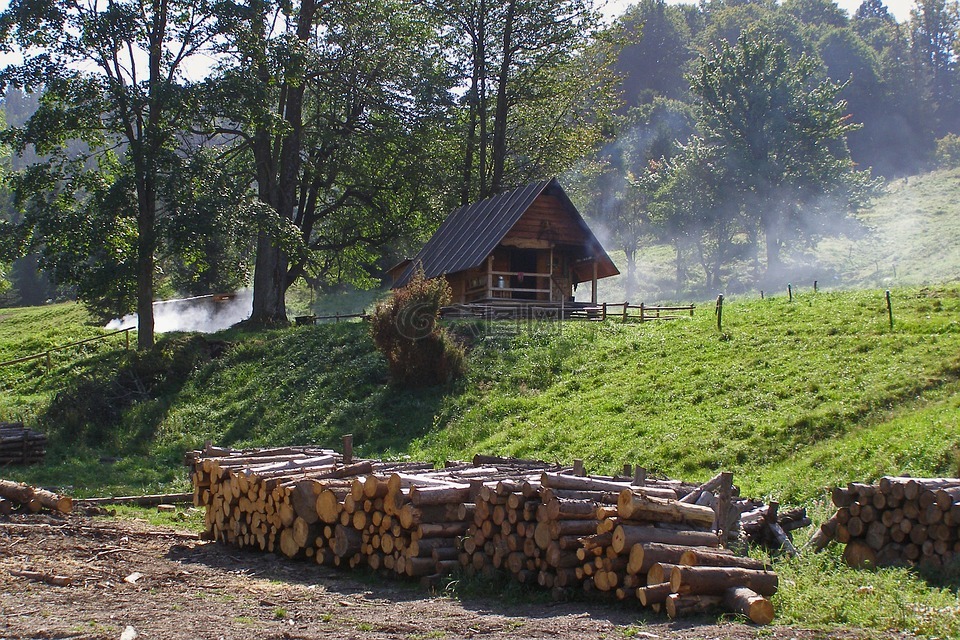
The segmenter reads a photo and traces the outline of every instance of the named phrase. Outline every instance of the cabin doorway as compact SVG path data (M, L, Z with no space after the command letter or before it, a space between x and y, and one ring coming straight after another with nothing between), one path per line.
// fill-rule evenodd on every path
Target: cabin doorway
M511 278L511 289L537 289L537 278L531 275L537 273L538 259L538 251L534 249L512 249L510 256L510 271L515 273ZM516 299L525 299L532 300L536 299L536 291L514 291L512 297Z

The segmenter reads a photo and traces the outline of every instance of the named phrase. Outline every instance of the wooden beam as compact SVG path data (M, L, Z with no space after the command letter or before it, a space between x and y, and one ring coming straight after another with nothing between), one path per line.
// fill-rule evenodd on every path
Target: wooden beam
M597 292L598 270L598 263L595 257L593 260L592 286L591 299L591 304L597 304Z

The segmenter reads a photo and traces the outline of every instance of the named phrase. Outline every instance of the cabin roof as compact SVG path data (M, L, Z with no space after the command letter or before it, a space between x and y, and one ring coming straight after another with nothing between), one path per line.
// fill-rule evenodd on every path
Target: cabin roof
M546 193L559 199L568 213L582 229L592 250L600 264L601 277L620 273L617 269L562 188L556 178L524 186L457 209L451 213L417 255L405 268L395 282L394 287L403 286L409 281L417 267L422 267L426 279L479 267L516 224L539 196Z

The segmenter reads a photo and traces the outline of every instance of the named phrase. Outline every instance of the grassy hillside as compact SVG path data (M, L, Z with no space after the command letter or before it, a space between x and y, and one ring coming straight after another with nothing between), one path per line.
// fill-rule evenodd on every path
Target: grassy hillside
M627 461L647 466L652 471L694 480L708 477L718 468L731 469L745 493L807 504L818 521L827 515L822 489L839 482L873 479L884 473L956 474L960 433L960 286L894 289L895 327L890 330L882 291L799 293L791 303L784 297L727 300L723 330L718 332L711 305L698 309L694 318L662 323L458 324L453 329L472 344L468 377L448 387L413 392L393 388L362 324L320 325L263 333L228 332L211 337L166 335L155 353L139 354L97 342L54 359L49 373L43 361L0 369L3 393L0 420L23 416L54 438L47 466L4 470L2 475L69 489L75 494L185 489L182 452L208 439L231 445L313 443L335 446L343 433L354 433L360 454L462 459L478 452L586 460L589 471L610 471ZM907 570L855 571L844 567L835 550L778 565L783 587L775 602L780 622L827 628L848 625L878 630L905 629L930 637L957 637L955 573L936 579L947 588L933 586ZM7 355L97 333L75 306L6 311L0 325Z
M811 288L815 279L822 288L837 289L916 286L934 283L954 282L960 279L960 168L933 172L889 183L872 207L857 214L853 220L836 229L836 235L823 236L811 247L788 246L784 257L788 272L778 289L784 292L788 281L801 288ZM691 263L690 281L678 293L675 278L674 252L667 246L656 246L639 251L636 301L648 302L693 299L715 296L719 292L702 290L702 278L696 265ZM625 297L623 276L600 280L599 295L601 300L622 301ZM744 287L735 276L729 274L725 283L730 294ZM611 256L623 273L626 267L622 252L612 251ZM589 300L589 285L578 291L578 299ZM742 269L749 270L751 265L743 264Z
M829 515L822 497L827 486L888 474L957 475L960 450L960 231L956 204L960 172L943 172L891 185L888 196L861 219L877 233L822 242L816 257L821 285L819 294L798 278L792 302L781 292L727 297L722 331L717 328L712 301L699 306L694 317L666 323L459 323L450 326L470 347L467 378L442 388L410 391L393 387L363 323L348 323L253 333L234 330L212 336L166 335L151 353L124 351L122 335L60 351L47 358L0 368L0 420L23 420L52 437L47 465L25 469L5 468L1 475L70 490L74 495L181 490L187 486L181 453L208 440L235 446L314 443L337 447L343 433L353 433L359 455L443 459L468 458L478 452L568 460L583 458L590 472L611 472L627 461L658 473L697 481L729 468L746 494L808 505L817 519ZM848 625L878 630L901 629L932 637L958 637L957 570L938 577L936 588L905 569L862 572L845 568L835 551L778 565L784 587L775 602L781 622L826 627ZM104 333L77 304L0 311L0 362ZM354 311L370 302L354 296L320 301L298 296L297 310ZM669 251L651 252L641 269L662 292L669 287ZM895 324L890 328L882 289L892 287ZM833 288L843 282L875 287L846 293Z
M609 472L628 461L662 474L694 480L709 477L719 468L732 469L747 492L797 502L820 494L827 485L891 473L954 473L960 441L957 407L960 370L960 287L895 290L895 328L890 331L882 291L801 293L791 303L784 297L727 300L722 333L717 330L712 307L701 307L694 318L662 323L480 323L453 326L472 345L467 378L445 388L407 391L389 386L384 363L360 323L306 327L256 334L230 332L211 338L169 335L153 355L91 347L45 372L43 361L10 367L3 372L4 399L0 417L34 419L55 438L53 459L79 469L104 455L128 460L93 475L89 481L123 486L148 467L148 482L174 481L180 453L209 439L233 446L312 442L335 447L343 433L353 433L360 453L368 455L410 455L438 460L469 457L479 452L568 460L581 457L592 472ZM45 349L41 330L55 316L64 332L67 307L51 307L49 317L25 310L12 312L0 324L36 321L35 330L21 324L18 335L33 333L32 349ZM59 336L83 334L80 327Z

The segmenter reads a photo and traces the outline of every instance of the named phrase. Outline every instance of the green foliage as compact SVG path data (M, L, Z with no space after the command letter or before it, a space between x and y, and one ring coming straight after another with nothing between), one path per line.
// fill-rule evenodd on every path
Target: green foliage
M845 118L845 106L837 97L841 87L829 81L813 82L814 62L806 56L791 61L787 47L762 33L745 31L734 46L723 44L703 61L691 80L691 89L701 102L700 128L706 143L716 149L716 165L727 189L720 195L721 213L733 227L737 215L746 217L746 233L755 238L758 227L765 237L767 278L780 273L780 249L790 241L801 241L828 231L835 218L867 203L875 186L868 173L856 170L845 147L845 135L857 128Z
M394 291L388 301L378 304L371 318L371 334L375 345L386 358L392 381L398 385L408 387L434 386L447 383L462 376L466 367L464 350L439 323L439 310L451 302L451 289L445 278L425 279L422 270L418 270L406 285Z
M953 169L960 168L960 136L953 134L949 134L941 138L936 141L936 158L938 167L942 169Z

